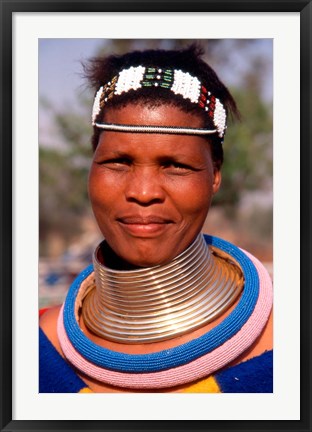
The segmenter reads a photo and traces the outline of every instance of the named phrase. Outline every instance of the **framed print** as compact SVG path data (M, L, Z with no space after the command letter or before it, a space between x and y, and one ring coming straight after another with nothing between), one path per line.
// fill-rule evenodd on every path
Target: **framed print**
M37 2L0 0L1 4L1 201L1 309L1 430L205 430L311 430L311 322L310 318L311 254L311 126L311 1L287 1L216 2L212 1L184 2L125 2L45 1ZM205 393L201 391L186 393L148 391L116 392L39 392L38 307L46 306L44 302L38 304L38 286L44 283L37 265L42 244L42 204L48 191L42 187L43 181L50 182L48 167L42 169L42 149L39 145L42 140L58 145L54 129L43 118L41 106L50 107L43 98L48 93L58 99L57 80L64 81L64 91L71 91L72 85L66 62L76 48L78 58L90 57L92 41L112 41L127 45L134 41L214 41L217 50L223 47L215 41L225 40L232 49L250 40L250 51L265 49L272 62L273 80L268 75L260 73L261 65L255 63L264 93L273 90L273 189L274 335L273 391ZM53 217L61 210L64 185L69 178L77 185L81 180L71 168L70 164L62 166L57 152L46 152L47 165L60 173L59 201L47 202L45 209L53 230ZM58 126L69 133L76 133L83 126L79 120L71 118L73 129L66 129L67 113L74 114L69 105L61 106ZM235 79L250 57L239 54L235 63L225 69L225 76ZM78 212L77 193L73 187L71 197L74 210L69 217L74 226L74 213ZM48 290L60 276L50 271L44 278ZM155 369L173 377L179 373L180 363L171 368ZM44 69L42 61L47 46L54 51ZM255 117L263 125L270 118L259 109ZM263 174L263 166L259 159L253 161L253 169ZM115 174L125 162L119 158L113 170ZM131 380L136 371L126 366L127 377ZM257 227L264 226L264 217L258 214ZM94 123L99 112L95 100L93 111ZM118 355L109 371L117 371ZM64 227L69 230L71 224L62 216ZM74 162L82 165L83 158L79 156ZM167 87L170 71L162 84ZM222 53L224 60L234 53ZM220 120L213 120L218 131ZM261 135L255 145L261 146ZM243 181L250 180L246 174Z

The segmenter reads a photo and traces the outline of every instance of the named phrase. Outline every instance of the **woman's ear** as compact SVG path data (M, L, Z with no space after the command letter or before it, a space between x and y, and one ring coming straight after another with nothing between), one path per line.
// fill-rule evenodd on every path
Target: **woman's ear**
M213 190L213 194L216 194L218 191L220 187L222 179L222 176L220 168L218 168L214 167L214 178L212 190Z

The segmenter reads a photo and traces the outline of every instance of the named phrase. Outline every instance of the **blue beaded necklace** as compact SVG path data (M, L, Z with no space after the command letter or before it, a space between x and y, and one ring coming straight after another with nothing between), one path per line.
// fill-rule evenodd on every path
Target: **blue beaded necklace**
M71 343L80 354L95 365L119 372L157 372L186 364L214 350L236 334L247 321L254 309L259 295L259 280L257 271L251 260L239 248L228 242L213 236L204 235L206 243L219 249L232 256L239 264L244 274L245 284L243 293L236 307L221 323L200 337L170 349L147 354L126 354L110 350L96 344L87 338L80 328L75 316L75 305L80 286L84 279L92 273L93 269L92 265L86 268L77 278L71 286L64 304L64 312L63 317L65 330Z

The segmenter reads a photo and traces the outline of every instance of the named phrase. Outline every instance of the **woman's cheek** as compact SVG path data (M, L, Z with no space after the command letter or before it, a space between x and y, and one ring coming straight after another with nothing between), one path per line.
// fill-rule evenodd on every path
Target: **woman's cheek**
M122 183L120 177L113 173L108 170L104 170L100 168L95 168L91 170L89 177L89 185L88 187L89 191L89 195L91 202L99 202L108 200L113 195L120 195Z
M196 218L196 215L201 215L206 214L210 206L212 198L213 193L212 189L212 183L210 178L206 175L199 175L186 181L180 180L171 191L171 196L174 196L175 201L179 206L185 215L189 215Z

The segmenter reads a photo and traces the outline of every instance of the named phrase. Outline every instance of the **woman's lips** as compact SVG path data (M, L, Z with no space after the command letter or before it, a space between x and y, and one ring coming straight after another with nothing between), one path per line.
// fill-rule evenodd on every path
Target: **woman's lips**
M117 219L123 229L130 234L134 236L141 237L146 237L158 235L162 233L167 229L168 225L172 223L169 219L153 215L141 217L142 216L129 216L118 218Z

